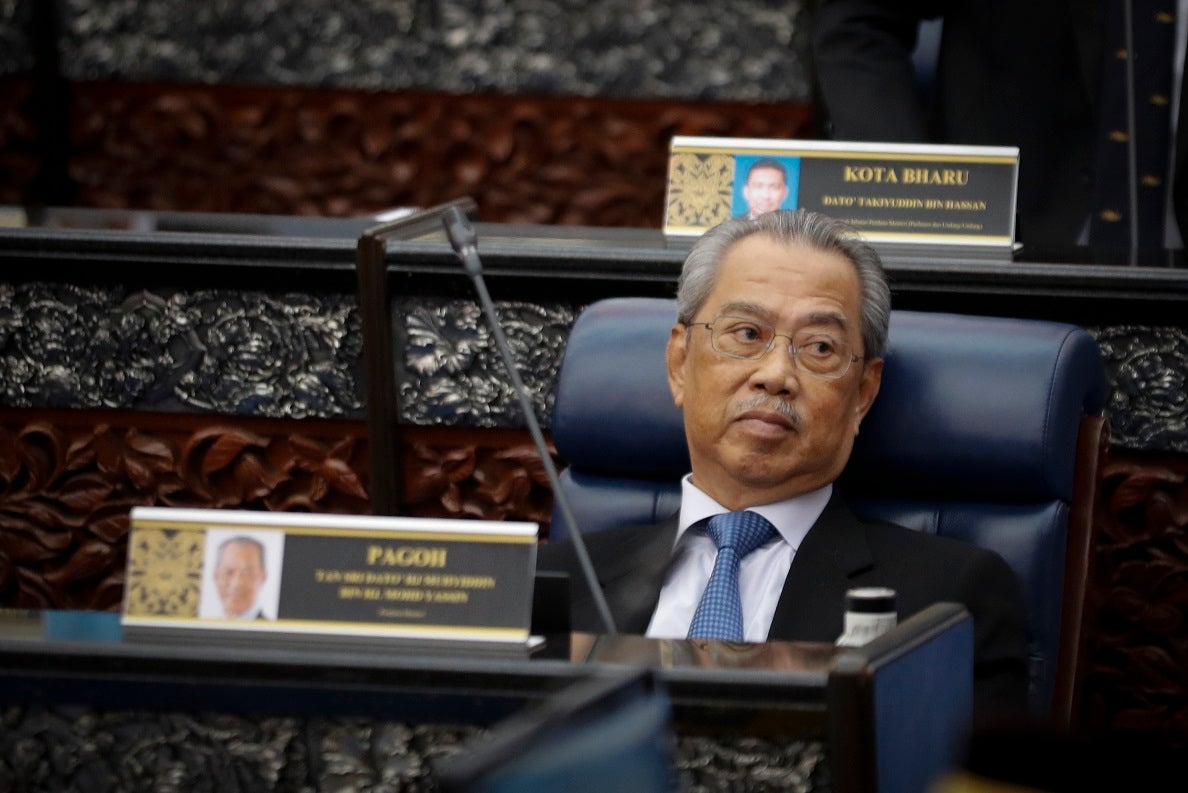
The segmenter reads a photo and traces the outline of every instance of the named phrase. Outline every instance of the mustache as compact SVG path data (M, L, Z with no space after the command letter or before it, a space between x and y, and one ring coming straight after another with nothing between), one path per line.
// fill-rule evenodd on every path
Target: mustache
M757 395L735 405L735 413L740 414L757 409L776 411L783 416L795 427L800 427L801 417L799 413L791 403L778 399L762 395Z

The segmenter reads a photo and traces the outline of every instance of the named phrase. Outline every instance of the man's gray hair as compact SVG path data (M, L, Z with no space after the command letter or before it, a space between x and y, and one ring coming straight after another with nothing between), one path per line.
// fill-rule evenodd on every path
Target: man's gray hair
M263 543L255 538L245 535L236 535L223 540L219 545L216 552L216 567L222 560L224 551L228 546L235 545L240 545L250 547L256 550L262 571L267 572L266 561L266 552Z
M677 290L678 318L683 325L690 323L708 298L713 288L718 267L732 245L747 237L759 234L788 247L801 245L826 253L838 253L853 263L860 281L861 331L865 358L881 358L885 353L891 309L890 290L879 254L849 224L807 209L769 211L756 219L740 218L728 220L707 231L693 246L684 263Z

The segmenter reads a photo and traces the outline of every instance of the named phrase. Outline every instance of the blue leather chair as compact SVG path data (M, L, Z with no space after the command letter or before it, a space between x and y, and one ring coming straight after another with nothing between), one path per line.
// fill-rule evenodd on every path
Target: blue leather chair
M1082 327L1045 321L894 311L881 391L863 424L843 480L848 497L858 513L986 546L1000 553L1018 574L1028 602L1033 631L1032 710L1058 724L1069 724L1074 710L1099 463L1107 443L1108 425L1103 414L1109 386L1097 343ZM581 314L572 330L559 375L552 420L552 439L563 462L562 483L578 525L585 534L625 523L662 520L679 509L679 480L689 469L681 413L673 405L665 376L664 351L676 314L675 301L649 298L618 298L597 302ZM564 541L570 529L555 508L549 541Z

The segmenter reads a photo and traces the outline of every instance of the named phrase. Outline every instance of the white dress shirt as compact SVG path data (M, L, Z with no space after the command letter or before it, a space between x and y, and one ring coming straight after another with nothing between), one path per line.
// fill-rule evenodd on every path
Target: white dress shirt
M832 493L832 485L785 501L748 508L768 519L780 535L741 560L739 575L744 627L744 641L751 642L766 642L774 613L795 553L804 537L823 511ZM694 614L712 571L717 552L715 544L706 532L704 522L715 515L731 511L719 504L692 483L690 474L682 479L682 498L673 561L661 590L658 603L646 633L651 638L686 638Z

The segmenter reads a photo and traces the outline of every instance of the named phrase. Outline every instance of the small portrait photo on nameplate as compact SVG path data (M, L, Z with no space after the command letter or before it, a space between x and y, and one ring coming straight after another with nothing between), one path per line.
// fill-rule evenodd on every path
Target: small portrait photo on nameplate
M284 531L278 530L248 530L211 528L206 531L202 589L198 617L206 619L243 620L276 620L283 560Z
M1015 211L1019 149L1010 147L730 138L676 136L671 143L666 198L664 232L667 237L695 237L730 218L753 218L778 209L810 209L849 223L873 245L926 249L937 246L950 246L974 254L1000 255L1014 248Z
M335 636L335 646L380 647L397 640L420 648L467 645L467 649L525 646L529 639L538 527L528 522L135 507L132 511L127 580L121 624L126 638L191 643L218 641L310 647L313 635Z
M733 192L732 211L733 216L754 218L766 212L779 209L795 209L799 188L800 159L796 157L776 156L765 154L740 155L734 157L735 165L734 172L737 176L732 183Z

